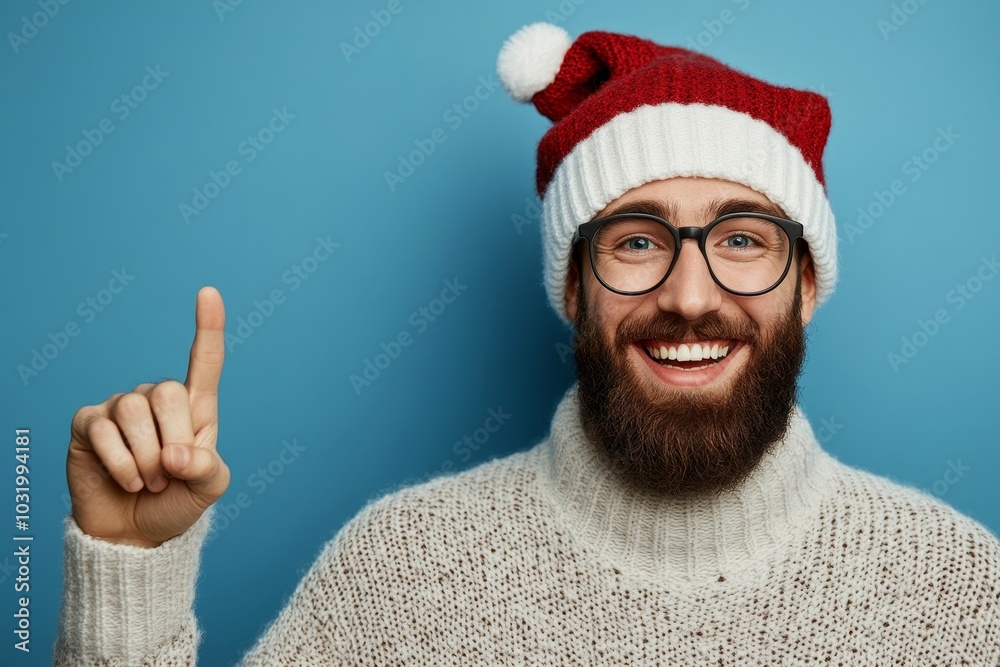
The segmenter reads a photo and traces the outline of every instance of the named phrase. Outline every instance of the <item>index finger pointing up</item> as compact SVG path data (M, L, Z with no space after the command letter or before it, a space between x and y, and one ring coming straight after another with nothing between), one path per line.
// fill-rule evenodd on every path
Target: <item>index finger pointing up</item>
M196 316L196 333L191 349L187 376L185 383L193 400L200 400L207 398L216 399L225 353L225 317L224 304L220 293L214 287L205 286L197 293Z

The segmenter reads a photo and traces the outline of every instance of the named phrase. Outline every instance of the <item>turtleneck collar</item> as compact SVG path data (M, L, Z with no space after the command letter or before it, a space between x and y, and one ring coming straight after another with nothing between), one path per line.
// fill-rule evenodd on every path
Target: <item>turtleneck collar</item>
M803 536L816 519L820 501L830 486L835 460L821 448L801 407L796 405L787 434L766 455L737 490L685 500L655 495L629 487L603 460L595 446L584 433L575 383L561 399L553 417L549 437L543 445L545 468L541 476L554 498L557 512L575 542L592 552L599 560L640 577L658 581L708 582L754 572L773 564Z

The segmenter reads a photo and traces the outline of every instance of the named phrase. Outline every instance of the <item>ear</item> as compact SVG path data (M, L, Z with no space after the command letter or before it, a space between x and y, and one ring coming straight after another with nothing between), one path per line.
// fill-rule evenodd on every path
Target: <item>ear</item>
M816 289L815 268L811 258L811 254L806 246L800 254L799 262L801 263L801 278L800 287L802 300L801 313L803 327L807 326L811 320L816 306Z
M570 258L569 267L566 282L566 290L564 296L564 302L565 310L570 321L575 323L577 318L578 304L578 284L580 277L575 252L573 252Z

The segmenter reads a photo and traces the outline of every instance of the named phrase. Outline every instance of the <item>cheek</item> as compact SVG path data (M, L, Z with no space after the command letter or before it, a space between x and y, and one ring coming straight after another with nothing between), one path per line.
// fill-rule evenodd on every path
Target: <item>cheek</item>
M650 299L646 296L638 297L631 297L615 294L606 289L595 280L587 294L587 307L590 317L596 321L609 338L613 338L618 326L625 320L636 317L643 313L654 312L656 308L655 299Z
M755 297L734 297L733 300L740 311L755 322L762 331L772 327L774 323L782 318L792 309L795 295L794 289L795 287L794 280L786 280L777 288L766 294Z
M750 320L755 326L760 336L765 339L775 335L777 329L788 315L793 306L793 294L784 292L780 294L772 293L756 297L748 297L743 299L734 313L734 317L739 317Z

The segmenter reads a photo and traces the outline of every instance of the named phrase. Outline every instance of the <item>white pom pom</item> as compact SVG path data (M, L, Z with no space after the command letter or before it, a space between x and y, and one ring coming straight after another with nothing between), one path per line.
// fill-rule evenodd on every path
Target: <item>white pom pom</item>
M564 57L573 42L566 30L550 23L538 22L523 27L508 38L501 48L497 61L497 71L502 83L513 99L519 102L528 102L536 94L553 82L561 66Z

